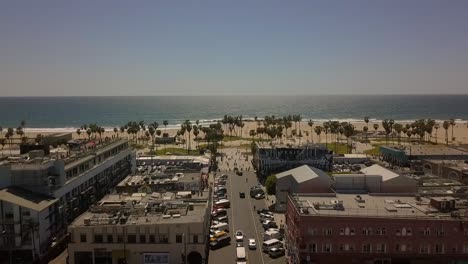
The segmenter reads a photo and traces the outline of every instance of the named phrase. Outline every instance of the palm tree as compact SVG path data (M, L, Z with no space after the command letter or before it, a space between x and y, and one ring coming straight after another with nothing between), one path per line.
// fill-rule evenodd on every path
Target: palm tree
M113 131L114 131L115 136L118 137L118 134L117 134L119 130L117 129L119 128L114 127Z
M377 133L378 127L379 129L379 124L375 123L373 126L374 129Z
M382 125L385 131L386 137L386 143L388 146L389 134L391 133L392 129L392 125L391 120L385 119L382 121Z
M23 120L20 122L20 125L22 128L24 134L25 134L25 130L26 122L27 121Z
M312 131L314 123L312 120L309 120L308 123L309 128L310 126L311 133L310 131L311 139L312 144L313 142L313 135Z
M367 127L369 126L364 126L363 129L364 134L365 133L366 143L367 145L368 134L367 133L369 128Z
M154 135L156 131L155 127L151 124L148 126L148 130L147 132L148 134L151 138L151 164L152 162L152 158L154 154L155 156L154 148L155 144Z
M330 130L330 122L332 121L326 121L328 122L324 122L323 125L323 130L325 134L326 140L326 146L328 149L328 134Z
M3 129L4 128L0 126L0 136L2 136Z
M4 138L0 138L0 145L2 145L2 158L3 156L3 151L5 144L6 146L6 141L8 141Z
M351 124L347 122L343 125L342 126L343 130L343 134L344 134L347 140L347 152L351 152L348 150L352 149L348 146L350 146L349 142L349 138L355 134L355 129L354 125Z
M452 128L452 134L451 132L452 141L453 141L455 140L454 135L454 129L455 123L456 125L455 118L454 120L453 118L449 120L450 124L450 125Z
M86 132L88 136L88 140L92 139L91 138L91 136L92 132L91 129L88 128L86 131Z
M411 141L411 137L413 134L411 130L407 130L406 134L408 138L409 143Z
M440 124L439 123L435 123L434 127L436 131L435 134L436 144L438 144L438 129L440 128Z
M196 142L196 149L199 149L199 140L198 136L200 131L199 132L198 124L194 125L193 124L193 129L194 139Z
M124 126L120 126L119 131L120 129L120 134L123 134L125 131L125 127ZM119 135L119 137L120 137L120 136Z
M444 121L443 123L443 127L445 130L445 135L446 145L448 145L448 130L450 126L450 121Z
M8 128L7 131L6 135L5 133L5 138L10 141L9 144L10 156L12 155L12 151L11 153L12 147L12 142L14 134L14 129L12 128Z
M398 123L397 122L394 126L394 129L397 134L398 138L398 145L400 145L400 143L401 133L403 129L403 125Z
M363 118L365 119L364 120L366 124L367 127L369 122L369 117L367 116Z
M323 129L322 126L316 126L314 129L315 132L319 138L319 142L321 142L321 138L320 136L321 134Z
M81 134L81 130L79 127L76 131L76 132L78 136L79 139Z
M186 120L185 123L186 130L188 133L188 143L187 154L189 154L191 149L191 135L190 135L192 130L192 126L190 121L188 120Z

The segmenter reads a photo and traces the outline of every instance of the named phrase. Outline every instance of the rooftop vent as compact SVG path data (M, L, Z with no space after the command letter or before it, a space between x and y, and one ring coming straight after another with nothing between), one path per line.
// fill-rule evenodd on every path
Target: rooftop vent
M174 213L173 218L179 218L182 216L179 214L175 214Z
M85 218L84 221L84 225L89 226L91 223L91 219L89 218Z
M171 218L171 215L163 215L163 219L167 219Z

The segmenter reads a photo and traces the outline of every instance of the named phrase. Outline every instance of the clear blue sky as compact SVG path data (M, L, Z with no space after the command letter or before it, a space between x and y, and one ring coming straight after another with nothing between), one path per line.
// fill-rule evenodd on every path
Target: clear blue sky
M66 1L40 1L5 0L0 3L0 96L109 95L168 95L287 94L406 94L453 94L468 93L468 0L425 0L311 1L277 1L273 0L237 1L163 1L158 0L140 1L94 0Z

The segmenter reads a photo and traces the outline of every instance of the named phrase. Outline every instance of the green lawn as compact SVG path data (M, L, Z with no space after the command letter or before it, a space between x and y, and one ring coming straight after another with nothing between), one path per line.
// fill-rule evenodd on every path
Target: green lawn
M336 146L336 153L335 150L335 143L328 143L327 148L337 154L346 154L348 153L347 144L343 143L337 143Z
M365 154L372 155L380 155L380 150L379 152L380 146L385 145L387 144L383 143L375 143L371 145L373 146L373 148L369 150L364 151Z
M166 155L166 153L171 153L171 155L187 155L187 150L183 148L166 148L165 150L163 146L162 148L158 149L157 148L156 155ZM192 150L194 149L190 150L189 155L198 155L200 154L198 150ZM150 153L146 153L144 154L148 154Z

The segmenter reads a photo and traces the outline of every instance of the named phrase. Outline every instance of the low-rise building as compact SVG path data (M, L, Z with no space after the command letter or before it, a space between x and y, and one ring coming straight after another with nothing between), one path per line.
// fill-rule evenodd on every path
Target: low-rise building
M288 200L286 216L286 239L285 243L289 263L411 263L462 263L468 260L468 200L464 199L448 197L429 197L392 195L342 194L334 193L332 194L297 194L288 196Z
M207 242L209 230L210 208L209 191L194 194L190 192L168 193L135 193L127 195L108 195L95 206L75 220L69 227L70 237L70 242L68 246L69 264L108 263L116 264L121 263L144 264L165 263L205 263L207 256Z
M89 141L76 150L70 148L63 151L52 151L47 157L37 153L26 158L24 156L10 157L0 163L0 186L8 196L0 196L0 201L7 203L13 212L21 212L25 208L24 204L14 201L20 201L25 198L21 195L15 196L17 192L12 193L11 190L18 187L27 191L29 197L50 197L54 202L46 202L47 208L36 208L39 214L47 213L46 221L36 221L39 230L48 230L45 234L34 237L35 242L32 254L41 257L46 255L55 237L60 237L66 235L66 227L68 223L88 209L89 205L98 200L102 197L128 174L135 170L135 151L128 145L128 141L124 139L110 140L99 142ZM0 228L4 235L16 237L14 244L7 248L5 242L0 239L0 250L7 250L11 253L31 248L27 244L29 240L25 235L29 230L22 228L28 218L19 218L19 221L6 221ZM6 217L7 211L1 211L2 216Z
M442 145L412 145L408 146L388 145L386 146L381 146L379 150L384 160L389 162L395 165L401 166L405 166L409 165L411 160L468 160L468 151L464 148L458 148Z
M395 172L376 164L373 165L362 169L358 173L348 174L333 174L334 182L333 189L338 191L360 191L372 193L408 193L412 194L417 193L418 189L417 181L409 177Z
M439 176L439 177L446 178L458 181L463 183L468 184L468 161L464 160L421 160L421 168L424 172Z
M275 209L278 211L285 211L286 209L288 193L324 193L331 192L330 188L333 182L331 177L326 173L319 169L311 167L307 165L305 165L277 174L276 175L277 180L276 185L276 205Z
M328 171L331 171L333 156L324 144L305 144L301 145L281 144L272 144L272 145L262 142L257 142L253 148L253 157L252 162L259 175L263 176L267 176L272 173L279 172L298 167L302 165L306 165Z

